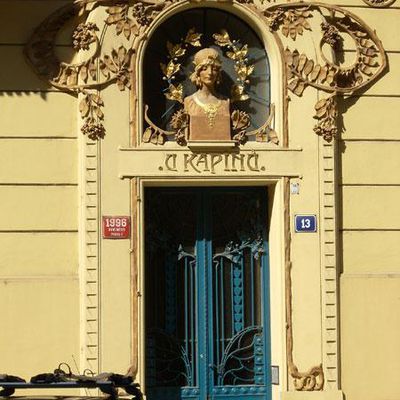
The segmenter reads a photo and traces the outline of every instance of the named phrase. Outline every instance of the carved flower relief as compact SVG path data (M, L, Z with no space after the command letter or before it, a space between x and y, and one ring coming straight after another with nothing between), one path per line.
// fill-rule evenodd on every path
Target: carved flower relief
M117 35L123 34L128 41L132 35L138 35L140 27L148 27L159 11L161 11L168 3L168 1L156 3L137 1L133 5L127 4L118 4L109 7L105 10L109 15L105 21L107 25L115 25Z
M85 122L82 127L81 130L83 134L88 136L91 140L97 140L105 137L105 129L103 125L100 121L104 119L104 114L101 109L104 105L104 102L98 94L90 93L85 92L79 106L79 110L82 118Z
M338 69L330 65L324 65L322 66L307 57L304 53L300 54L297 50L291 51L289 49L285 49L284 55L288 70L288 88L294 93L300 97L308 84L316 83L319 84L327 84L331 87L335 82L335 77Z
M131 71L129 67L132 53L131 49L127 50L125 47L121 46L116 51L114 48L111 52L111 56L106 55L100 60L100 69L104 76L109 79L111 74L115 75L115 79L119 90L123 91L125 87L130 88L130 73Z
M90 44L96 41L96 36L95 31L98 31L98 27L93 23L80 23L75 29L72 35L73 43L73 47L78 50L88 50Z
M271 12L265 11L266 21L271 31L276 30L281 26L281 32L285 37L289 37L294 40L296 39L297 35L302 35L305 30L311 30L311 27L307 19L312 17L312 13L308 9L307 7L290 10L278 9Z
M116 34L119 35L123 33L126 39L129 40L131 36L138 33L138 28L134 21L128 15L129 9L128 5L120 5L116 6L109 7L106 11L109 15L105 21L107 25L111 25L115 24Z
M338 49L338 48L343 41L343 39L340 35L339 31L336 27L331 24L324 22L322 24L321 22L321 27L323 35L323 41L328 44L334 49Z
M152 11L146 8L143 2L138 2L133 5L133 15L140 25L144 26L148 26L150 23L152 19Z
M315 106L316 113L314 117L318 122L314 128L314 132L318 135L323 137L327 142L331 142L337 134L337 115L338 117L337 102L334 95L328 98L319 100Z
M105 130L104 126L100 123L93 123L85 122L81 129L82 133L87 136L92 140L104 139L105 135Z
M378 8L382 8L391 6L396 0L363 0L364 2L365 3L371 7Z

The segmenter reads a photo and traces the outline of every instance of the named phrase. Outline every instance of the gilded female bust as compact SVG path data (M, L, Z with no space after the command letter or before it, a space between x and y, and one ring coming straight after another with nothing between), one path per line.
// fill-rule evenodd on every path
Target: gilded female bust
M230 104L229 99L222 97L216 90L216 86L221 82L221 72L222 64L218 52L212 48L204 48L195 54L193 63L195 67L193 72L190 77L191 81L195 84L198 90L193 95L189 96L184 99L184 110L189 116L189 140L231 140L230 115Z

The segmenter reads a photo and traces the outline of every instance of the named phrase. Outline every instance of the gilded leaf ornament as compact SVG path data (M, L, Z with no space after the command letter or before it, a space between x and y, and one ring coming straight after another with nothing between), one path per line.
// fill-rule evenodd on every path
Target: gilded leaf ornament
M247 139L246 132L247 128L249 127L251 122L250 117L246 112L238 110L234 110L232 113L231 117L233 134L233 139L239 142L240 143L245 143L246 139Z
M180 145L186 145L187 131L189 124L189 117L187 113L182 109L181 109L174 113L174 114L171 119L171 125L175 131L175 138L176 142Z
M201 45L200 39L201 39L202 34L200 33L196 33L194 28L191 28L187 33L184 42L185 43L194 47L200 47Z
M234 62L234 69L237 76L236 82L231 89L231 101L234 102L249 100L249 95L245 92L250 83L250 76L254 70L254 65L248 65L248 44L241 45L238 40L232 40L228 32L224 29L218 33L214 33L213 37L216 45L220 46L225 52L226 56Z
M168 55L168 61L166 64L162 63L159 65L163 74L163 80L167 81L168 86L166 91L164 91L165 97L169 100L176 101L183 104L183 85L175 83L177 76L181 69L181 64L177 61L185 55L189 46L196 47L200 47L201 43L200 41L202 34L196 32L195 28L191 28L187 33L180 43L174 44L168 41L166 44Z

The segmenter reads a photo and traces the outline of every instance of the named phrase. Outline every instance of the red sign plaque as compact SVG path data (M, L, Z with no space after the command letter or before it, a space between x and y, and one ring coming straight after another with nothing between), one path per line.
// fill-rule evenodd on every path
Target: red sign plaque
M124 216L103 216L102 222L103 228L103 239L128 239L130 236L130 228L131 224L130 217Z

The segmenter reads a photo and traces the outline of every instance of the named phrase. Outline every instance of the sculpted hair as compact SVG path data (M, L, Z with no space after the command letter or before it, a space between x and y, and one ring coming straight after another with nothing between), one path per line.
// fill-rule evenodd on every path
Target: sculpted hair
M199 88L201 85L200 76L200 72L203 67L210 65L214 66L218 68L218 74L216 84L220 84L221 80L221 72L222 64L218 53L215 49L211 48L204 48L195 54L193 63L195 67L193 72L190 77L191 82L195 84Z

